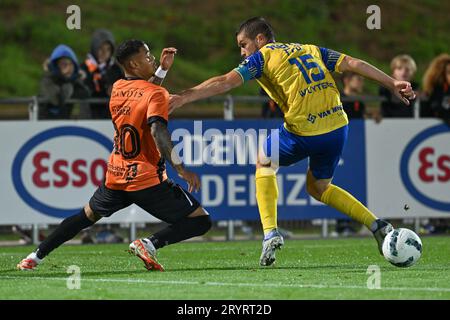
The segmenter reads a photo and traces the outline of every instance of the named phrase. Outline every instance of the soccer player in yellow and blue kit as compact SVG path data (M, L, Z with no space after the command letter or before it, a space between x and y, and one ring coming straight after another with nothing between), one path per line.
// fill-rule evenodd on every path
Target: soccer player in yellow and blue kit
M275 251L283 245L284 241L277 229L277 203L278 193L276 175L279 166L287 166L309 157L306 187L309 194L316 199L336 209L368 227L374 234L380 252L385 235L393 228L391 224L378 218L365 206L346 191L331 183L334 172L341 156L348 132L348 120L341 103L340 96L331 72L352 71L377 82L394 92L392 93L409 106L409 99L414 99L415 95L409 82L395 80L366 62L326 48L295 43L281 43L275 42L273 29L264 18L256 17L243 22L236 33L238 45L245 60L235 69L224 75L212 78L192 88L171 97L170 106L171 111L189 102L223 93L248 81L255 79L267 93L280 107L284 114L284 123L279 129L277 134L269 136L265 145L259 153L256 169L256 197L264 233L263 247L260 262L262 266L272 265L275 260ZM278 154L271 154L272 144L278 145Z

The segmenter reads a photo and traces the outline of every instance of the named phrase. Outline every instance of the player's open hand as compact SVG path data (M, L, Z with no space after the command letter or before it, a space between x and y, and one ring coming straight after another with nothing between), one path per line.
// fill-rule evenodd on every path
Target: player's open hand
M200 185L200 180L197 174L196 174L185 169L183 171L179 173L179 176L188 183L188 190L190 193L194 191L196 192L200 189L201 183Z
M183 98L179 95L173 95L171 94L169 98L169 114L170 114L176 109L180 107L185 104L184 103Z
M393 92L401 101L407 105L410 105L410 100L416 99L416 95L412 88L411 84L409 82L405 81L394 81L394 85Z
M170 48L164 48L161 54L160 61L160 65L163 70L169 70L172 65L174 61L175 54L177 53L177 49L173 47L168 47Z

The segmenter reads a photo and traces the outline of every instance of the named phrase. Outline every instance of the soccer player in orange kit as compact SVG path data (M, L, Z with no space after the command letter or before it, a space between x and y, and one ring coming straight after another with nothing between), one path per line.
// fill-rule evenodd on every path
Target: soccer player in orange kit
M134 240L129 246L130 252L142 260L148 270L165 270L156 258L156 250L166 245L176 243L189 238L202 235L210 229L211 221L208 214L190 193L200 189L200 180L196 174L186 170L181 160L172 152L173 146L167 126L168 118L169 96L167 90L159 86L173 62L176 48L165 48L161 55L161 65L158 71L154 57L145 43L139 40L127 40L118 47L116 57L124 70L125 78L115 82L111 93L110 110L115 131L114 148L109 158L105 182L96 191L86 206L77 214L63 220L56 230L41 243L38 248L19 263L16 267L21 270L33 270L51 252L62 244L76 236L83 229L91 226L103 217L109 217L114 213L134 203L162 221L166 222L170 225L147 238ZM187 182L189 187L187 191L167 178L165 167L165 161L169 162L177 172L179 176Z

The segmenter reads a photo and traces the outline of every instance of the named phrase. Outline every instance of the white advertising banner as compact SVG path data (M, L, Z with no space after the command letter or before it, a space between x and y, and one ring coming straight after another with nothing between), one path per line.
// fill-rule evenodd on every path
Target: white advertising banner
M2 121L0 127L0 180L1 186L0 199L2 204L0 214L0 224L31 224L35 223L46 224L58 223L71 212L76 213L87 203L99 184L101 184L106 170L107 159L112 149L112 141L114 130L111 121L41 121L37 122L21 121ZM128 222L154 222L159 220L134 205L116 213L108 219L102 219L101 222L115 223Z
M63 218L76 213L86 204L102 180L106 169L106 161L112 149L113 127L111 121L2 121L0 125L0 200L2 205L0 211L0 224L52 224L60 222ZM359 198L367 201L368 207L381 217L392 218L427 217L450 217L450 129L438 120L383 120L379 125L370 120L353 127L352 138L366 136L346 146L350 153L346 163L352 163L342 178L339 174L346 168L338 168L336 181L350 179L349 189L354 193L360 192ZM194 170L201 175L203 188L201 200L217 219L259 219L254 201L246 203L243 199L254 199L254 189L239 185L232 179L237 171L241 174L253 174L253 167L220 167L203 165ZM240 194L242 205L238 210L223 199L215 208L208 200L218 189L211 188L210 180L212 176L235 182L223 186L221 193L228 189L230 195ZM134 205L100 221L111 223L134 222L154 222L159 220ZM302 207L303 203L291 204L285 208L285 217L296 219L303 217L297 213ZM337 218L332 212L325 212L325 206L314 206L308 210L317 213L324 211L322 217ZM280 176L292 169L297 175L307 169L294 169L290 167L280 170ZM365 156L360 154L357 162L350 162L361 149L366 149ZM301 198L301 187L295 193L291 190L296 198ZM189 123L181 121L177 125L185 128ZM217 126L218 122L214 121L209 125ZM284 189L289 187L281 184Z
M383 120L380 124L376 124L372 121L366 121L366 142L367 176L368 205L378 216L393 218L424 217L450 217L450 128L438 120L418 120L406 119L404 120Z

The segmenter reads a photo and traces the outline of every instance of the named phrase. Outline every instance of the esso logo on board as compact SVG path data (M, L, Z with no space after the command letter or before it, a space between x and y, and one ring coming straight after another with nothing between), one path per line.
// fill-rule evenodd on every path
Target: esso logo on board
M416 199L427 206L437 210L450 212L450 129L447 125L443 124L426 129L415 136L406 147L401 158L400 168L402 180L409 193Z
M44 214L55 217L62 218L78 212L83 205L89 200L93 192L103 181L107 167L107 160L112 148L112 142L109 138L98 132L84 127L64 126L49 129L39 133L27 141L20 149L14 159L12 171L12 177L15 189L21 198L32 208Z

